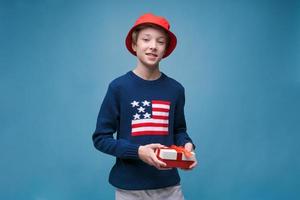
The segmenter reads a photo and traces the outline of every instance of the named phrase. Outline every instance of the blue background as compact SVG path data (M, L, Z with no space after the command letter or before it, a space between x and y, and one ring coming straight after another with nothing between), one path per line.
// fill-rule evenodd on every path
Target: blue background
M174 53L161 63L161 70L182 83L186 89L186 117L189 133L196 143L199 167L189 172L181 171L183 189L187 200L195 199L208 200L215 199L248 200L300 199L300 173L299 144L300 124L300 2L291 0L274 1L262 0L251 1L233 0L224 1L220 0L178 1L173 0L157 1L134 0L130 1L10 0L1 0L0 7L0 110L0 199L22 199L37 200L70 199L74 200L89 199L114 199L114 189L107 181L109 171L114 161L113 157L101 153L94 149L91 137L95 127L97 115L108 84L111 80L134 68L137 59L126 50L124 40L128 30L142 13L149 12L165 16L171 23L171 28L178 37L178 45Z

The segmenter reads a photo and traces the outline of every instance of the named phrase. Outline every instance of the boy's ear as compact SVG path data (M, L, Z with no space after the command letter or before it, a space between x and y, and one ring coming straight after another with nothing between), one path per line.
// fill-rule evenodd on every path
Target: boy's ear
M132 43L132 48L136 53L136 44Z

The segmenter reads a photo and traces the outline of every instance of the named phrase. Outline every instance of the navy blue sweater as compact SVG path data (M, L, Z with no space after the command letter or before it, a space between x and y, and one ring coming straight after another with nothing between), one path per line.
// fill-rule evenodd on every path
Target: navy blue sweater
M131 71L112 81L109 85L107 92L100 109L97 121L96 129L93 135L94 146L100 151L112 155L116 157L116 162L110 173L109 182L114 186L122 189L133 190L156 189L176 185L181 181L176 168L169 170L159 170L143 162L138 156L138 149L140 145L144 145L152 143L160 143L167 146L174 144L181 145L192 141L186 132L186 124L184 114L184 108L185 98L183 86L178 82L162 73L158 80L148 81L141 78ZM112 137L115 132L117 132L116 138Z

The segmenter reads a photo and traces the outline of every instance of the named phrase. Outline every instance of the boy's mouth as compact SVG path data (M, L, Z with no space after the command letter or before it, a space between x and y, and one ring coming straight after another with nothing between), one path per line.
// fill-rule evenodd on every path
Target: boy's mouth
M147 56L151 56L156 57L159 55L152 53L146 53Z

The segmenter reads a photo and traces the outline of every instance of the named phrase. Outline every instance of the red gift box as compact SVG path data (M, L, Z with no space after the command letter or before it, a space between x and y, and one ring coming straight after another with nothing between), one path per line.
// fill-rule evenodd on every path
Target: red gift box
M193 152L189 152L182 147L178 147L178 146L173 145L170 147L157 149L156 154L157 158L167 164L166 168L178 167L179 168L187 169L190 167L189 166L193 164L195 160L195 153Z

